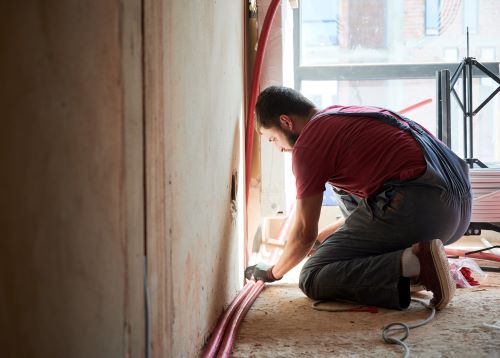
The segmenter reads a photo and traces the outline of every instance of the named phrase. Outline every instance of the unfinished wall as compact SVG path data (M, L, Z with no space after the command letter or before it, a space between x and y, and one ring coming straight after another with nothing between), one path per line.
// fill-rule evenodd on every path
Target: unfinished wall
M144 356L143 250L144 244L141 42L141 4L139 0L105 1L78 0L62 1L47 0L26 2L2 2L0 9L0 41L2 52L0 59L0 113L2 119L0 133L0 308L0 344L2 357L134 357Z
M233 206L231 202L231 177L240 168L242 139L240 133L243 123L243 102L244 2L231 0L187 2L183 0L168 1L169 7L166 67L168 71L167 80L166 128L167 138L167 172L169 192L167 199L170 215L170 238L172 242L173 297L174 309L172 356L194 356L215 323L225 304L234 297L241 285L243 272L239 258L242 247L238 244L237 218L243 215L241 205ZM244 173L240 170L237 177L243 179ZM239 185L239 193L243 193L243 185Z
M242 286L243 268L242 264L243 202L242 138L244 103L244 48L245 1L224 0L198 1L173 0L161 2L145 1L146 91L147 180L148 236L148 257L152 310L153 339L152 344L153 355L160 357L193 357L197 355L223 309ZM235 191L236 201L231 200L232 175L237 173L239 185Z

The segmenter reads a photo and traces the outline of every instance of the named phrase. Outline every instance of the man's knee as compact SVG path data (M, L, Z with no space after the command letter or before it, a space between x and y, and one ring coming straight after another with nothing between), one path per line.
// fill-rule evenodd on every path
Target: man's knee
M315 287L315 278L317 273L320 269L309 267L306 265L302 269L299 278L299 287L303 292L306 296L312 299L316 299L314 287Z

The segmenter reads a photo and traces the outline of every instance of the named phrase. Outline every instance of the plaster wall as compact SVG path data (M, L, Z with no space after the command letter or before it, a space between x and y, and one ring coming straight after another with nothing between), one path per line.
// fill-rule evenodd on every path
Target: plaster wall
M247 12L244 1L225 0L199 1L171 0L163 3L163 45L165 107L164 126L166 173L166 229L170 262L170 282L167 295L171 313L168 321L173 337L166 351L160 343L152 345L172 357L190 357L198 354L223 309L243 285L242 259L244 184L243 160L244 94L244 31ZM232 175L236 186L232 191Z
M141 3L137 0L112 0L108 1L76 0L60 1L46 0L25 2L3 2L0 6L0 103L1 119L0 142L0 308L0 344L2 357L135 357L144 355L144 336L143 263L144 241L141 46Z

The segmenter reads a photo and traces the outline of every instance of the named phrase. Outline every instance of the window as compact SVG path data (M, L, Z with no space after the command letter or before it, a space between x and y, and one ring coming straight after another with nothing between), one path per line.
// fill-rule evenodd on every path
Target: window
M436 71L446 69L453 73L466 53L466 38L462 31L462 9L471 7L458 0L395 1L361 0L335 0L337 27L329 29L337 39L336 46L330 42L322 46L317 41L313 52L313 46L304 45L305 38L301 35L304 24L302 12L307 5L309 11L316 8L315 21L321 22L322 13L330 20L334 13L325 11L325 0L308 0L299 2L299 9L294 10L294 86L318 106L323 108L333 104L356 105L374 105L398 111L420 102L426 103L406 114L435 134L436 128ZM500 162L500 93L475 117L474 126L475 157L488 164ZM493 73L499 74L500 44L497 39L500 28L492 3L472 0L477 13L485 14L481 20L488 24L481 33L481 41L470 38L470 56L475 57ZM453 95L451 100L452 138L452 149L461 156L463 152L463 115ZM494 82L479 76L473 79L474 102L477 107L496 87ZM454 85L457 92L462 94L462 79ZM433 36L429 36L428 30L433 30ZM313 38L317 35L309 33L309 37ZM323 39L329 35L322 33ZM373 16L376 7L377 16Z
M438 35L440 32L440 24L441 20L440 15L440 10L441 0L425 0L425 35Z

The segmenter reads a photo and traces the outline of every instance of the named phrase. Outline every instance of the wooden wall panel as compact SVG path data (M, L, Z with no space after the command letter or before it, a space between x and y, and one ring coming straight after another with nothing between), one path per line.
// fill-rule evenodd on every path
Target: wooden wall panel
M0 141L0 307L0 343L2 357L139 357L144 355L144 307L143 288L144 214L142 96L141 2L137 0L107 1L76 0L64 1L47 0L36 2L3 2L0 6L0 41L2 52L0 59L0 108L1 118Z

